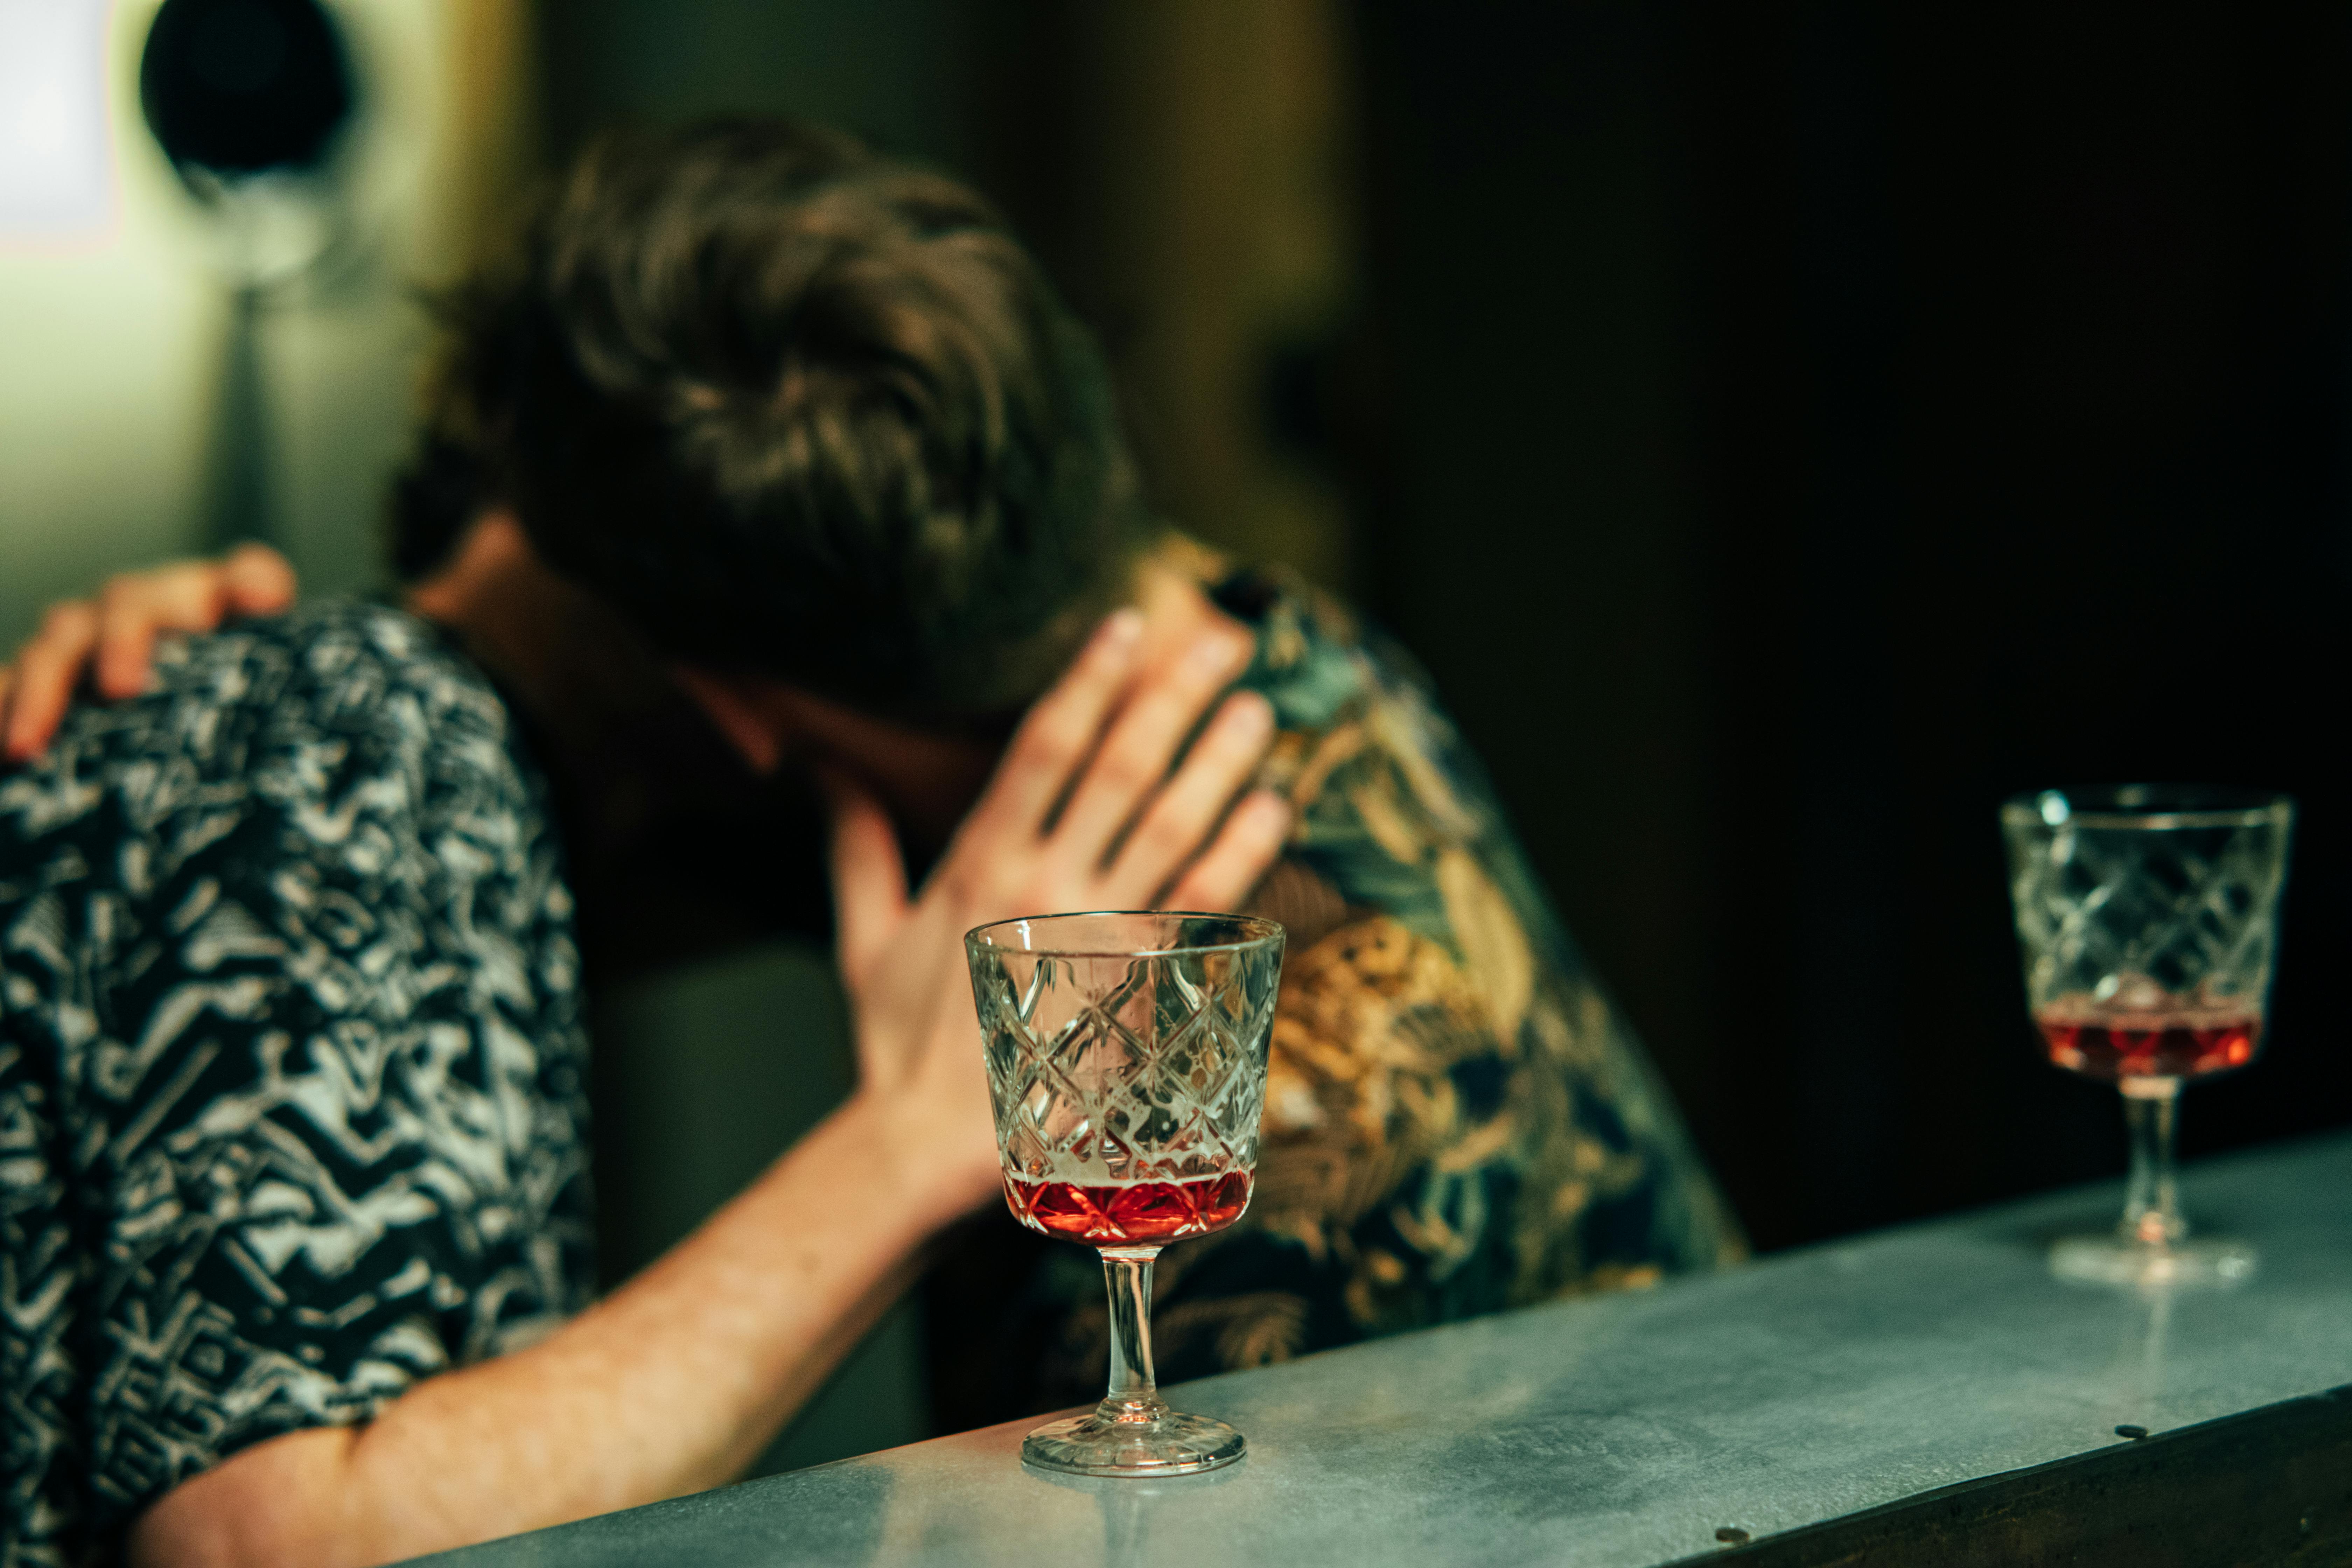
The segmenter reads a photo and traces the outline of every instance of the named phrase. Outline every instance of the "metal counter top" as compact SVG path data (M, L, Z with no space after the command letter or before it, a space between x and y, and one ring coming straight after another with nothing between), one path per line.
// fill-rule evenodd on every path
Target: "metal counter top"
M2259 1275L2233 1290L2148 1297L2062 1285L2045 1273L2047 1239L2114 1223L2120 1190L2103 1185L1811 1249L1645 1292L1569 1301L1181 1385L1171 1402L1238 1425L1252 1454L1232 1470L1157 1483L1071 1480L1024 1470L1015 1457L1024 1421L756 1481L446 1554L447 1568L536 1568L542 1564L1201 1564L1557 1563L1630 1568L1727 1552L1721 1542L1767 1538L2007 1472L2138 1445L2116 1434L2126 1424L2156 1435L2352 1384L2352 1139L2338 1136L2189 1167L2184 1199L2193 1225L2253 1240L2263 1253Z

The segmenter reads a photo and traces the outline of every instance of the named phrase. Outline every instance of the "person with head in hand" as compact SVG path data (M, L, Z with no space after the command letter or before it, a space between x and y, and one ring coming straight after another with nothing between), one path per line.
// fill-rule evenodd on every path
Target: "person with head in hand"
M1410 659L1329 598L1281 574L1219 557L1148 506L1090 339L992 208L968 187L803 124L736 120L593 148L556 184L512 267L487 275L451 303L449 353L394 509L394 563L433 657L479 669L473 685L404 684L369 670L381 611L223 620L279 607L283 564L252 555L118 580L97 604L61 607L21 657L0 706L0 743L38 760L0 782L0 836L100 779L149 778L133 754L100 748L167 694L285 689L325 667L361 672L316 700L344 714L431 714L498 705L462 755L478 764L498 743L539 758L589 964L720 939L824 900L824 858L807 848L834 810L837 923L861 1035L885 1026L973 1040L969 999L900 1017L896 998L929 995L892 978L927 907L969 916L978 868L1054 843L1082 819L1086 855L1140 856L1165 880L1120 900L1247 906L1290 929L1254 1208L1239 1226L1170 1254L1156 1321L1163 1377L1252 1364L1561 1295L1708 1268L1739 1255L1736 1229L1643 1056L1529 874L1478 768ZM1106 1309L1097 1286L999 1215L966 1222L938 1276L957 1294L961 1333L936 1363L982 1371L938 1402L949 1421L974 1424L1093 1397ZM320 1365L312 1405L280 1405L339 1465L436 1385L497 1380L519 1358L480 1359L505 1341L453 1325L404 1362L384 1352ZM257 1310L354 1311L302 1240L334 1200L237 1187L214 1233ZM483 1058L525 1044L556 1015L524 926L501 930L462 991ZM1145 676L1084 774L1101 812L1055 811L1049 782L1067 777L1104 710L1045 693L1108 615ZM255 1085L319 1071L320 1040L380 1038L257 994L222 1051L255 1066ZM377 794L300 794L360 755L332 731L304 731L283 748L289 819L339 832L340 814ZM239 949L295 918L275 914L218 926L221 963L297 963L334 949L302 926L285 957ZM227 1479L247 1454L164 1498L147 1527L195 1516L198 1500L253 1497ZM236 642L340 628L320 652L226 668ZM520 891L404 917L418 931L481 932L482 909L514 910ZM78 705L47 740L74 675L95 659L100 690L163 689L123 706ZM1103 905L1104 896L1015 879L1008 914ZM420 803L456 763L403 757L385 774ZM474 1058L427 1026L404 1049L444 1077ZM954 919L928 918L922 964L952 964ZM119 1072L169 1089L118 1022ZM577 1299L548 1286L528 1318L551 1323ZM635 1282L524 1353L594 1324ZM0 869L0 933L27 917ZM907 1255L877 1253L860 1280L870 1290ZM1197 715L1234 691L1189 751L1179 746ZM448 1184L409 1183L402 1202L429 1205ZM742 1447L701 1448L714 1479ZM555 889L513 860L517 889ZM292 1089L267 1114L307 1114Z

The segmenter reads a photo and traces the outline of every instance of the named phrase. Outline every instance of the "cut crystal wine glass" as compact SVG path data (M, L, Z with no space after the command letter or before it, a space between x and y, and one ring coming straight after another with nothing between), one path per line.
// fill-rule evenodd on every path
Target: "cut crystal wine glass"
M1025 1226L1097 1247L1104 1260L1109 1303L1109 1387L1093 1412L1041 1426L1024 1440L1024 1461L1046 1469L1095 1476L1149 1477L1202 1472L1242 1458L1245 1441L1230 1425L1171 1410L1157 1394L1149 1327L1153 1261L1165 1242L1217 1231L1239 1218L1250 1199L1284 935L1279 924L1249 917L1171 912L1104 912L1043 916L984 925L965 937L1009 1207Z
M2231 1282L2252 1272L2256 1254L2242 1241L2189 1236L2179 1208L2173 1163L2177 1103L2183 1082L2246 1066L2261 1046L2294 807L2285 795L2194 786L2136 785L2021 795L2001 811L2029 1007L2053 1065L2119 1085L2133 1140L2126 1212L2116 1234L2061 1240L2052 1253L2052 1268L2063 1278L2107 1283Z

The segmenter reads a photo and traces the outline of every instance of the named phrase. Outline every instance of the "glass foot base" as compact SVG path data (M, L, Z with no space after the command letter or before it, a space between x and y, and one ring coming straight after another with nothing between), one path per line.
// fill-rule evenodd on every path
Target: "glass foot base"
M1088 1415L1055 1421L1034 1430L1023 1441L1023 1462L1053 1472L1099 1477L1148 1478L1199 1473L1231 1464L1244 1457L1245 1438L1232 1426L1213 1419L1168 1411L1142 1420L1128 1415L1114 1418L1099 1409Z
M2069 1282L2129 1287L2229 1287L2251 1279L2257 1268L2258 1253L2247 1244L2225 1238L2191 1237L2170 1245L2156 1245L2113 1234L2063 1238L2053 1245L2049 1258L2052 1275Z

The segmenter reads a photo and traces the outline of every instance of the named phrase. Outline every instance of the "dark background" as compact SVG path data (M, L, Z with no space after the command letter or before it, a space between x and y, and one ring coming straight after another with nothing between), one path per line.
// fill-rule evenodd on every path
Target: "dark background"
M1118 358L1152 479L1172 515L1226 546L1288 560L1356 596L1421 654L1495 777L1571 925L1638 1023L1759 1247L1774 1247L2121 1170L2116 1094L2040 1066L2023 1015L1993 810L2005 794L2053 783L2179 778L2285 787L2304 803L2271 1040L2257 1068L2188 1098L2183 1142L2190 1155L2352 1121L2352 1079L2331 990L2352 925L2341 727L2351 537L2352 17L2338 8L1722 7L1193 0L1130 9L1069 0L899 0L839 6L710 0L567 0L539 14L544 155L557 158L604 124L733 108L811 113L956 167L1003 200Z
M2352 1120L2352 1081L2329 997L2347 931L2344 779L2335 737L2346 689L2347 203L2352 203L2352 42L2342 10L2067 8L2032 17L1958 6L1698 12L1629 4L1552 16L1370 7L1360 33L1373 185L1374 330L1392 344L1384 398L1400 469L1365 512L1374 602L1423 651L1495 769L1561 903L1647 1035L1759 1245L1774 1247L2120 1169L2115 1093L2042 1068L2030 1054L1993 818L2000 796L2053 782L2191 778L2288 788L2304 803L2270 1053L2255 1070L2189 1097L2183 1146L2191 1154Z

